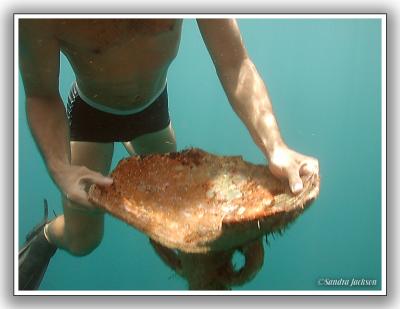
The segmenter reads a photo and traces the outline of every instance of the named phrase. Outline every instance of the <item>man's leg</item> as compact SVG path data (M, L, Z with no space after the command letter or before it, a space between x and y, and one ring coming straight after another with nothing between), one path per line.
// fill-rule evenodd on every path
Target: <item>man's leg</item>
M62 248L74 255L81 256L88 254L96 248L100 243L102 239L104 227L104 214L101 212L94 212L78 210L72 206L79 206L63 197L63 201L64 215L59 216L49 224L46 231L50 242L54 243L57 247ZM90 169L101 173L104 175L108 174L110 168L113 152L113 143L74 142L71 142L71 163L75 165L80 165L85 166Z
M75 255L84 255L90 253L100 242L102 238L104 226L104 215L100 213L96 213L84 212L71 208L71 202L64 199L64 215L59 217L50 224L47 230L51 242ZM73 142L71 145L71 156L72 164L79 165L83 165L102 174L108 174L111 162L113 151L113 144L105 144L81 142ZM176 151L176 145L175 136L171 124L166 127L166 128L156 132L145 134L125 144L131 155L134 148L136 154L163 153Z
M175 135L171 123L167 127L159 131L154 132L145 134L134 139L130 142L124 143L125 147L132 156L133 154L133 150L136 154L141 155L155 153L162 153L173 152L177 150Z

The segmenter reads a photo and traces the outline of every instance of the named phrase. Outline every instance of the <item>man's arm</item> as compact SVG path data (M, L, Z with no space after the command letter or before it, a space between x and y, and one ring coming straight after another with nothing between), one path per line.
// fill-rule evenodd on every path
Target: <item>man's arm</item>
M70 155L69 132L64 105L59 94L59 46L48 20L20 20L19 29L19 58L20 70L26 95L26 103L27 115L30 128L52 178L63 193L71 199L83 204L89 205L86 194L83 189L83 182L110 183L104 177L83 167L75 167L70 165Z
M231 105L248 129L253 139L269 161L269 167L276 176L288 178L290 186L293 192L299 192L302 188L302 183L300 175L315 172L318 167L317 160L297 153L286 146L281 136L276 119L273 112L271 100L265 85L248 55L242 40L239 28L234 19L198 19L197 21L200 31L214 64L219 78Z

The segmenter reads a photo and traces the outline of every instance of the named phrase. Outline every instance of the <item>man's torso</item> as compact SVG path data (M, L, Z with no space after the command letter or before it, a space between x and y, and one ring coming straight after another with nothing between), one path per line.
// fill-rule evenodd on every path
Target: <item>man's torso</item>
M61 50L69 60L75 72L80 91L93 101L106 106L122 110L142 107L152 101L159 92L165 83L168 67L177 54L180 40L182 20L160 19L94 19L90 20L80 19L54 20L55 34Z

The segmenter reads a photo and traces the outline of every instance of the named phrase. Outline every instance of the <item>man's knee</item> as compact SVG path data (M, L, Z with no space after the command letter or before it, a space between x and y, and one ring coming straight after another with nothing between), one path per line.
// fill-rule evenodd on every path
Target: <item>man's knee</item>
M104 215L93 212L83 212L74 208L71 201L67 200L64 203L64 225L62 238L63 246L70 254L77 256L84 256L89 254L99 246L102 240L104 232Z
M77 256L85 256L89 254L95 250L101 243L102 239L102 235L90 235L86 236L86 235L83 237L73 237L68 240L68 247L67 249L72 255Z

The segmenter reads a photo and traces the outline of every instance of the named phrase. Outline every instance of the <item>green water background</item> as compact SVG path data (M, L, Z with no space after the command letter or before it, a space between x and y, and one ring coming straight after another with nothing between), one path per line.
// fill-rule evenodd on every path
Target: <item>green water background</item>
M288 145L298 151L319 158L321 173L321 191L318 200L281 236L269 239L269 246L264 245L266 254L263 268L253 281L234 290L305 290L360 289L356 287L336 287L318 286L319 278L343 279L360 278L377 280L378 285L361 289L381 289L381 61L381 20L374 19L239 19L239 24L246 47L260 74L268 86L282 134ZM194 20L184 20L180 50L168 73L168 86L171 118L175 129L179 150L191 146L200 147L210 152L227 155L242 155L245 159L254 163L266 163L263 155L253 142L245 127L231 109L217 76ZM104 239L100 247L89 256L77 258L58 250L49 267L41 288L46 290L186 290L185 282L164 265L154 252L145 236L108 215ZM23 237L43 216L43 197L48 199L50 208L61 214L60 195L49 177L27 126L24 102L25 96L20 79L19 98L19 206L19 244L23 244ZM65 103L74 74L65 57L61 56L60 91ZM113 159L113 167L128 153L118 144Z

